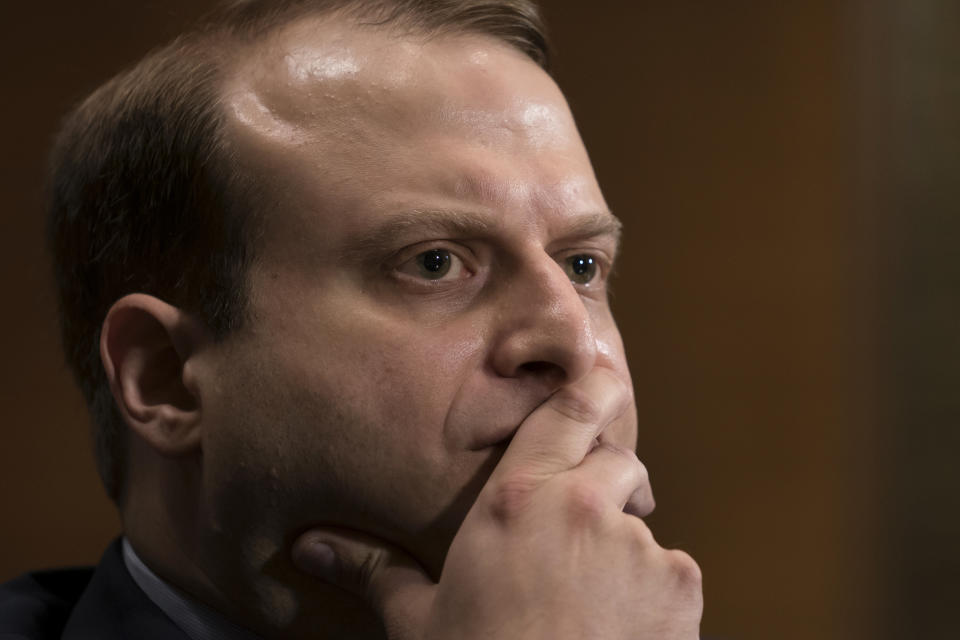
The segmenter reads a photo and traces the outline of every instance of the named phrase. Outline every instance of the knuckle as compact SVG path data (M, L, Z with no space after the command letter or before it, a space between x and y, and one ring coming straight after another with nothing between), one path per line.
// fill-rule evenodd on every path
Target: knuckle
M688 553L678 550L670 550L668 553L669 565L679 584L689 589L699 591L702 584L702 572L698 564Z
M528 511L532 501L532 495L537 483L534 478L521 474L514 474L505 478L493 488L491 497L489 501L489 510L495 520L502 523L515 520Z
M568 387L557 392L552 399L551 404L552 408L563 417L579 423L591 424L601 421L603 410L599 403L591 396L582 390L575 387Z
M636 455L637 454L630 449L629 453L632 457L638 484L642 484L644 485L649 484L649 473L646 467L639 459Z
M608 501L600 491L590 485L579 483L569 487L566 492L566 511L572 523L581 525L596 523L602 519L609 510Z
M646 486L649 482L649 475L645 466L638 458L634 450L618 446L605 442L600 445L618 455L623 462L625 468L630 475L631 482L636 486Z
M649 473L645 465L644 465L634 456L633 470L634 474L634 486L637 487L637 491L641 491L648 495L652 503L652 491L650 483Z
M643 520L639 518L629 518L626 522L630 531L630 535L637 544L642 548L646 548L657 545L651 530Z
M347 577L366 598L371 599L375 597L374 588L376 584L376 576L385 562L385 554L380 550L372 550L365 554L354 572L352 576Z

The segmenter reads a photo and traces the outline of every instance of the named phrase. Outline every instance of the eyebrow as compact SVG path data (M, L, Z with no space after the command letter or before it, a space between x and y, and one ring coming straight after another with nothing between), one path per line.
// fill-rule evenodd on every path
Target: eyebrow
M618 250L624 224L612 213L608 211L585 214L577 216L564 230L562 238L585 238L603 236L611 236Z
M391 215L389 219L368 232L364 233L349 243L341 252L344 257L350 259L362 259L395 243L404 235L412 231L419 233L434 233L438 235L464 238L488 235L497 225L487 217L468 211L440 209L415 209ZM622 230L622 222L609 211L579 214L563 226L561 238L582 238L604 236L611 236L618 249Z
M391 215L388 220L353 239L342 251L343 256L349 259L362 260L372 252L379 251L394 244L399 238L413 230L441 235L452 235L463 237L482 235L489 232L493 225L491 221L472 212L435 209L424 210L416 209Z

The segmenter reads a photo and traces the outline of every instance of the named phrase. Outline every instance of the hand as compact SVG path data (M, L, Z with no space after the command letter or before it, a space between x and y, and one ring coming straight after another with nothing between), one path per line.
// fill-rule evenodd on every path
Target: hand
M575 385L560 390L524 420L451 544L439 583L434 583L409 556L381 541L351 532L315 529L306 533L294 544L293 559L299 568L361 596L382 619L390 640L511 639L617 639L696 640L702 607L699 567L685 552L661 549L640 517L653 509L646 471L633 452L605 443L601 432L630 406L631 396L624 384L611 372L597 368Z

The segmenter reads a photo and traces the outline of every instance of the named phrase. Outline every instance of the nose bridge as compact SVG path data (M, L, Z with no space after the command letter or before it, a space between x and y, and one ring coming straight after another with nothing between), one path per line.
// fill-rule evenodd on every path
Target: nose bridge
M522 375L526 372L551 370L561 373L564 382L569 383L583 376L594 366L597 356L597 346L592 321L583 300L560 265L544 252L537 257L525 261L507 288L501 313L502 335L495 357L495 365L501 375L510 377Z

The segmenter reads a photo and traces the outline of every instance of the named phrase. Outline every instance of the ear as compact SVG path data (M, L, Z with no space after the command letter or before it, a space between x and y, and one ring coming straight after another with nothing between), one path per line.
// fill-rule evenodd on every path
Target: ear
M170 457L184 455L200 449L201 404L191 360L208 340L205 325L192 315L157 298L143 294L130 294L120 299L111 307L102 326L100 342L100 354L115 402L127 425L160 454Z

